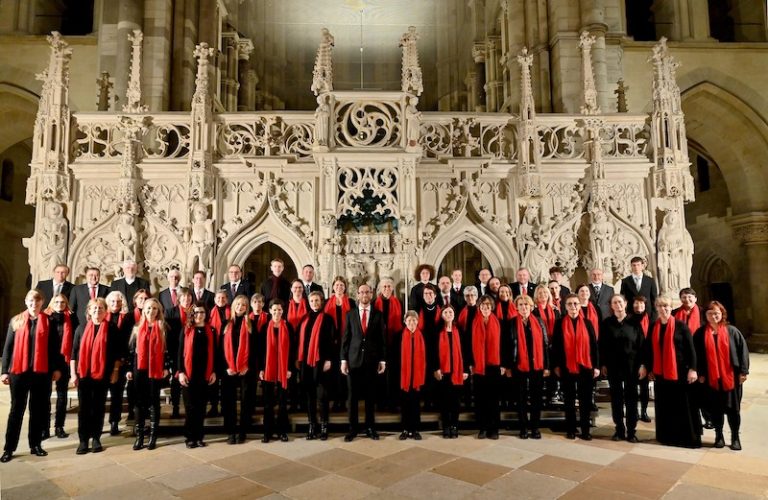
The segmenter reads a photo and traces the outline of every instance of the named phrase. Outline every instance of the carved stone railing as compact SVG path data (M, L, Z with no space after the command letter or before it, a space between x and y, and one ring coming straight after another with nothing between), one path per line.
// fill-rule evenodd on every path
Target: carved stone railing
M461 158L484 157L499 160L516 161L516 117L511 115L486 113L482 114L463 113L424 113L421 118L420 139L424 158L435 158L456 157Z
M603 152L603 158L622 159L630 159L647 158L650 142L650 124L648 115L631 115L623 113L603 115L604 124L601 129L600 136Z
M579 125L578 120L582 118L581 115L537 114L536 121L537 132L539 139L539 148L540 157L543 162L554 160L568 160L584 158L584 139L587 132Z
M314 135L314 126L315 118L311 112L281 112L280 114L268 113L234 113L218 115L216 121L216 139L215 146L218 157L222 159L234 159L246 156L292 156L298 159L311 158Z
M331 94L331 114L333 126L331 133L331 148L362 148L366 149L383 148L405 148L406 142L407 111L409 95L402 92L377 92L335 91Z

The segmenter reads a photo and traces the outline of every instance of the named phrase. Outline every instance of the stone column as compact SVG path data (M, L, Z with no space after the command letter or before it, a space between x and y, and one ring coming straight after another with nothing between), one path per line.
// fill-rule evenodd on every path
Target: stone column
M118 4L117 41L116 42L117 48L115 64L114 90L119 99L120 104L127 102L126 93L130 73L131 47L131 43L128 39L128 36L133 33L133 30L143 30L144 6L144 0L120 0Z
M605 9L604 0L582 0L581 5L582 31L589 31L596 39L591 51L593 66L595 85L597 92L598 105L605 112L609 112L615 109L614 103L608 85L608 68L605 36L608 28L605 18Z
M238 54L238 82L239 86L237 100L237 111L251 111L255 110L255 82L254 84L255 71L251 69L250 56L254 48L252 41L242 37L239 41Z
M223 72L221 86L222 103L227 111L232 112L237 111L237 104L239 84L238 83L238 64L239 38L236 32L229 32L222 35L224 45Z
M679 39L685 41L714 41L710 36L709 17L708 4L706 0L677 0L675 21L678 27L675 31L679 33L680 37Z
M474 98L475 107L474 111L479 112L486 112L486 98L484 89L485 85L485 78L486 72L485 68L486 54L485 42L476 42L473 47L472 53L475 64L475 68L474 72L475 78L473 89L475 93Z
M502 102L501 90L502 88L502 82L499 77L499 73L500 65L499 61L500 45L501 42L499 36L491 36L487 38L486 47L486 53L487 57L486 68L486 82L487 110L491 112L497 112L501 106Z
M768 352L768 298L768 289L765 285L765 278L768 274L768 212L752 212L731 217L729 221L737 237L744 247L747 263L747 270L746 277L749 283L751 327L751 335L748 342L751 350L759 352Z

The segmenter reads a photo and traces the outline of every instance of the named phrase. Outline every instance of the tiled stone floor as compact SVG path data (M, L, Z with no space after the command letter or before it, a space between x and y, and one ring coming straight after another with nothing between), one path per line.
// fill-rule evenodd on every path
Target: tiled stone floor
M663 447L653 442L653 423L640 425L641 444L609 441L613 430L607 405L602 403L593 442L568 441L559 433L546 430L542 441L522 441L509 432L498 441L476 440L468 432L458 440L444 440L433 433L425 433L423 442L399 441L396 433L382 433L383 439L377 443L363 438L345 444L339 434L326 442L308 442L296 434L289 443L272 443L265 445L255 438L241 445L227 446L222 435L208 435L208 448L187 450L180 437L163 437L157 450L133 452L129 436L116 437L104 436L105 453L75 456L76 438L46 440L44 447L51 453L45 458L30 457L26 448L24 429L17 457L10 463L0 465L0 492L2 499L53 499L57 498L132 499L176 498L195 499L257 498L334 499L384 498L494 499L521 498L660 498L700 500L768 497L768 434L763 427L768 420L768 355L752 355L752 372L745 387L742 434L743 452L712 449L713 433L707 430L704 449L692 450ZM8 388L0 388L0 433L5 433L9 403ZM75 432L76 416L68 415L68 431Z

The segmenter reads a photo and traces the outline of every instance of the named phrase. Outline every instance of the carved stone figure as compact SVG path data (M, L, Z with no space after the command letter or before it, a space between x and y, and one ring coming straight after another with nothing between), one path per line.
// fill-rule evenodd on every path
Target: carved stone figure
M138 235L134 225L134 216L129 213L123 213L119 215L119 220L115 227L115 233L117 237L117 244L115 262L122 262L126 260L135 260L136 256L136 247L138 240Z
M329 132L330 107L328 103L328 95L322 94L317 98L318 106L315 112L315 146L327 151Z
M208 208L204 203L200 202L192 203L191 210L191 223L188 227L184 229L184 241L187 247L187 255L186 268L187 274L191 276L196 270L206 270L211 268L213 263L212 258L212 252L215 241L213 222L208 216Z
M692 267L693 247L693 242L689 232L679 223L679 213L675 210L670 210L665 215L662 227L658 235L658 255L657 260L661 292L675 294L681 289L689 286L689 279Z
M598 210L592 214L592 222L589 233L593 257L593 265L604 270L611 269L612 256L611 243L615 230L614 224L610 221L606 212L602 210Z
M46 215L40 222L39 228L40 268L44 270L47 274L58 264L64 263L66 259L68 228L68 222L63 213L63 208L61 204L49 201L46 205Z

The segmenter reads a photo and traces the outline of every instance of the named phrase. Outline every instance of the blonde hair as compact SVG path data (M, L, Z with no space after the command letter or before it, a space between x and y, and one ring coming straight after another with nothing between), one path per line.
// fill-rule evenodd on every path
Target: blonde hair
M673 303L672 298L666 295L661 295L663 296L658 296L655 301L655 306L669 306L671 307Z
M152 302L158 305L158 315L155 321L155 326L159 329L163 345L163 349L165 349L167 332L166 331L166 325L164 319L164 308L158 299L154 298L146 298L144 305L144 310L146 310L147 306ZM139 331L147 321L145 313L142 310L138 324L133 328L129 342L130 344L135 345Z
M520 304L518 303L523 302L527 304L531 307L535 306L534 305L534 301L530 296L526 295L519 295L514 301L515 305Z
M12 328L15 331L22 327L24 323L24 312L22 312L13 317L11 322ZM39 290L35 289L30 289L25 296L25 302L30 298L35 298L33 300L43 302L44 298L42 294Z
M533 293L534 298L538 298L539 294L545 293L547 297L546 305L552 305L554 299L551 292L548 287L548 286L544 284L540 284L535 288L534 295Z
M237 295L233 300L230 309L230 319L224 329L225 332L227 327L231 324L234 329L234 323L236 319L235 308L236 304L240 302L245 303L246 311L243 315L243 320L246 324L246 329L249 334L251 333L251 323L248 312L250 311L250 304L248 298L244 295Z
M60 297L63 298L66 306L66 309L71 311L68 298L65 294L62 293L58 294L54 294L49 303L44 311L45 313L50 315L54 312L53 307L54 300Z

